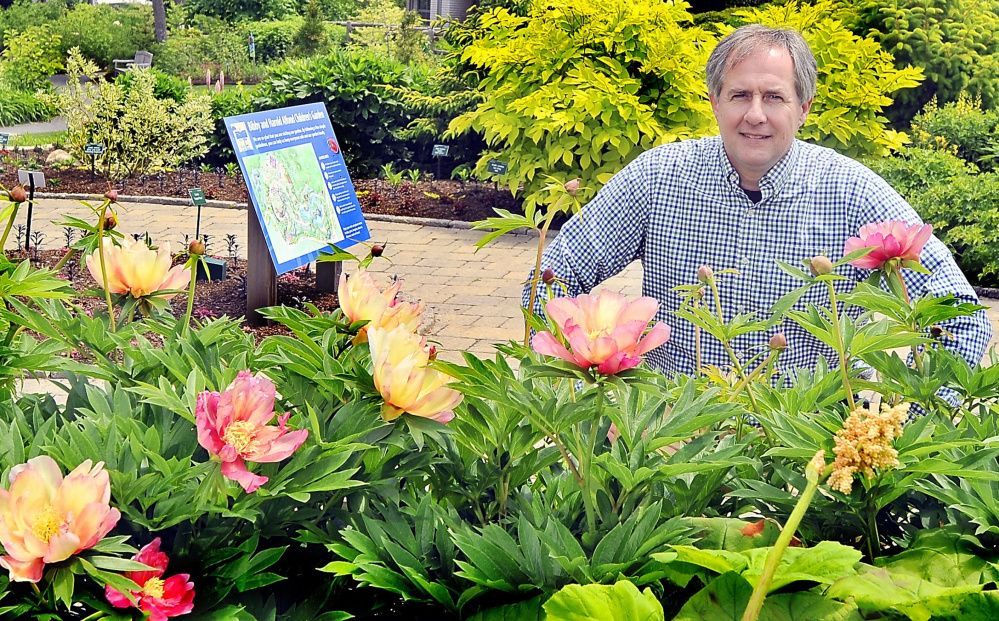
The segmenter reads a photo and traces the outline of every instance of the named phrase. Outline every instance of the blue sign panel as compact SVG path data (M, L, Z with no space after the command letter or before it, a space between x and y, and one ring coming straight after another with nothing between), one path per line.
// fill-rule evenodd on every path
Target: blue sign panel
M324 104L315 103L225 118L225 123L277 273L282 274L313 261L322 250L330 250L331 244L343 249L371 238Z

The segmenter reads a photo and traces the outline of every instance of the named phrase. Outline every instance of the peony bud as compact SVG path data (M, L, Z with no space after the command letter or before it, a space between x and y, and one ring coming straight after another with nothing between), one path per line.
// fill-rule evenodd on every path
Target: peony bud
M930 327L930 334L931 338L937 340L941 338L943 334L943 330L939 325L935 325Z
M16 203L20 203L27 200L27 193L22 186L16 186L9 191L8 196L9 200Z
M192 255L200 256L205 254L206 248L204 242L196 239L190 242L189 247L189 253Z
M372 257L379 257L383 254L385 247L381 244L375 244L370 248L370 253Z
M787 347L787 341L785 336L782 332L778 332L771 337L769 341L769 346L771 350L778 351L784 351Z
M809 259L809 267L812 275L815 276L830 274L833 270L833 266L831 260L827 257L823 255L820 255Z
M110 230L115 228L119 223L116 215L112 213L108 213L105 218L104 223L104 230Z
M576 195L579 189L580 181L578 177L569 181L564 184L564 188L568 194L572 196Z
M555 282L556 276L552 268L546 268L542 274L541 281L547 285L550 285Z
M432 361L436 360L437 356L437 350L435 346L430 346L428 353L428 361Z
M104 194L104 198L108 200L113 203L118 201L119 190L115 189L110 189Z
M713 272L712 268L706 265L702 265L698 270L697 275L698 280L703 283L709 283L713 278Z

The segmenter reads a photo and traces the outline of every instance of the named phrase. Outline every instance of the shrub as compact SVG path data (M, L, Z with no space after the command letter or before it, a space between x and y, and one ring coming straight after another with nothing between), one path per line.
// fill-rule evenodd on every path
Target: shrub
M6 47L4 41L8 30L14 35L31 27L55 21L66 11L67 0L53 0L45 2L34 2L30 0L19 0L0 12L0 51Z
M38 121L45 121L56 115L56 110L51 104L39 100L35 94L30 92L15 90L0 85L0 126L5 126Z
M657 144L712 133L713 124L701 70L714 41L704 30L679 25L690 18L682 6L651 1L633 2L618 0L610 2L559 0L553 3L534 2L528 17L517 17L501 7L479 18L482 31L461 56L487 74L478 87L486 99L475 110L453 120L448 133L455 137L472 130L483 133L489 149L479 158L475 172L484 177L489 160L499 157L510 165L503 181L514 192L523 182L526 206L537 204L553 197L543 189L553 177L564 180L581 177L580 201L591 198L603 183L640 153Z
M25 90L33 90L49 87L47 77L63 69L61 57L57 50L61 37L57 34L53 34L48 23L40 26L33 26L17 34L8 33L6 40L6 47L0 57L0 81L14 89Z
M294 13L294 0L187 0L184 6L190 16L200 15L214 18L227 22L270 20L279 20Z
M412 115L402 101L382 85L418 86L426 82L425 69L418 66L406 66L388 57L367 50L337 50L327 56L286 62L271 69L270 74L254 94L254 109L260 110L321 101L325 103L348 165L355 174L372 175L386 162L408 161L411 154L406 143L397 134L412 121Z
M78 47L83 55L102 67L110 67L115 59L133 58L136 50L147 49L154 43L152 12L148 6L132 5L119 8L103 5L93 5L81 3L53 24L53 31L61 35L62 39L59 49L64 59L71 47Z
M305 17L294 35L294 46L297 53L304 56L310 56L329 46L320 7L317 0L309 0Z
M954 102L963 90L981 97L987 109L999 105L999 66L997 60L999 41L995 35L999 28L999 2L972 0L910 0L906 2L891 0L838 0L854 17L849 25L861 36L873 36L893 55L897 67L916 66L924 69L926 81L917 88L900 91L895 96L895 102L887 114L897 126L904 126L935 95L940 102Z
M130 85L106 82L99 74L96 66L82 57L77 49L73 49L67 63L68 85L65 91L55 96L61 112L66 116L68 129L67 138L69 151L79 158L83 158L83 146L89 142L102 142L107 151L96 159L102 174L114 179L143 174L160 167L171 167L200 156L207 151L207 136L211 130L210 99L207 95L191 97L179 104L169 99L159 101L154 94L156 78L149 70L134 70ZM79 84L79 75L87 76L91 82Z
M800 30L815 54L818 66L817 93L809 116L799 133L799 137L837 150L852 157L874 154L886 155L906 143L906 136L887 127L883 110L892 103L891 95L903 89L919 85L922 71L905 65L897 69L890 56L873 39L862 39L851 33L842 22L832 16L835 10L832 0L820 0L814 4L796 3L736 11L748 23L760 23L768 26L789 27ZM726 34L732 30L732 26L722 26L721 33Z
M952 178L977 173L978 169L947 150L916 147L908 147L901 150L893 157L884 157L878 156L863 159L863 163L883 178L900 194L911 202L932 186L949 182Z
M254 112L251 91L240 86L236 88L224 90L220 93L213 94L211 100L211 114L214 125L214 129L209 139L208 150L204 157L206 161L216 166L220 166L226 163L235 162L236 158L224 123L224 118Z
M999 112L992 110L982 110L980 98L961 93L957 100L938 107L936 99L932 99L913 120L911 133L915 144L920 146L953 148L958 156L982 168L990 169L993 167L992 158L996 149L996 131L999 124Z
M186 81L168 74L156 69L149 70L155 80L153 93L157 100L170 99L177 103L184 103L190 91L190 86ZM118 76L115 81L126 89L131 88L135 81L136 70L131 70Z
M248 42L249 34L253 33L255 44L255 60L257 64L266 64L285 59L291 52L295 35L302 23L301 19L297 17L280 21L247 22L240 25L240 30L244 39Z

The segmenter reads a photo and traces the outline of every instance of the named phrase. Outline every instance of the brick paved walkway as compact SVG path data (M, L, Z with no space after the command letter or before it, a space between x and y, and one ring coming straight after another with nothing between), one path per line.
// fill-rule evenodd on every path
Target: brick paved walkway
M450 228L419 223L369 219L373 242L387 242L386 256L393 261L378 261L369 269L385 283L391 276L403 279L402 292L408 299L424 299L428 309L426 335L439 343L445 359L458 360L462 351L470 351L480 355L492 355L494 342L523 338L523 322L520 307L522 284L535 260L536 238L525 235L507 235L476 253L474 244L483 233L461 228ZM193 237L196 214L195 207L124 202L119 217L122 232L149 233L156 242L170 241L175 250L182 249L185 232ZM205 207L202 213L202 231L211 235L214 251L225 253L224 235L235 234L244 257L246 245L246 214L245 210ZM88 210L76 201L42 198L35 209L32 226L46 235L41 248L55 248L63 245L62 229L49 223L64 214L88 218ZM632 296L640 295L640 267L636 264L604 285ZM990 306L989 315L996 329L993 344L999 343L999 300L983 300ZM368 249L357 246L356 253L366 253ZM352 264L345 267L348 274L355 270Z

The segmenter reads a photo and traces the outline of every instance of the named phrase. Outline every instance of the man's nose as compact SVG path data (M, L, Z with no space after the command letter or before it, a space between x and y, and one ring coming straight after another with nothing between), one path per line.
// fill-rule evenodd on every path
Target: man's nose
M756 125L766 122L767 118L763 108L762 97L754 96L751 101L750 106L746 113L745 120L749 123Z

